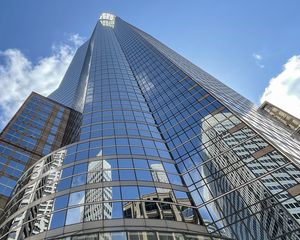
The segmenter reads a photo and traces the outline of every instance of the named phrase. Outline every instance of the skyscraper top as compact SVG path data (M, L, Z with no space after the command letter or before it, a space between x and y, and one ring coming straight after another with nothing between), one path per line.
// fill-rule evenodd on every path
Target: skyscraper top
M99 18L100 21L103 26L105 26L114 27L115 21L115 15L114 15L110 13L102 13Z
M101 20L114 20L116 16L110 13L107 13L105 12L101 14L99 18Z

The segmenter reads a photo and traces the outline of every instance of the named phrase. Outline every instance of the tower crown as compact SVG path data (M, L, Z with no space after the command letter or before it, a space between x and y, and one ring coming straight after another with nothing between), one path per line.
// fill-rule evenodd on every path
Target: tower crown
M115 18L116 16L110 13L102 13L99 18L100 23L104 26L112 27L113 29L115 22Z

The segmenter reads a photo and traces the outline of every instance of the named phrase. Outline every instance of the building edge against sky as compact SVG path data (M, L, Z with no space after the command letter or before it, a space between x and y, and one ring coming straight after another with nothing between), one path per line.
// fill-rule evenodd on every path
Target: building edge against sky
M300 144L288 128L257 110L251 102L223 84L149 35L111 14L103 13L98 21L90 39L78 49L60 86L47 98L34 94L27 100L2 133L0 150L1 156L0 188L6 205L0 220L2 239L51 239L55 238L88 239L207 239L300 239L300 172L299 168Z

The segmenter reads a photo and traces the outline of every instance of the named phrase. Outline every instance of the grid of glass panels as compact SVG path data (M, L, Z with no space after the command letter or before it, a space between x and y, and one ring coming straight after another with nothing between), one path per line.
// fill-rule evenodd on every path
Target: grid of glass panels
M88 51L89 41L88 41L78 48L68 69L61 83L57 89L48 96L48 98L60 103L77 111L82 112L83 106L82 107L83 97L82 91L84 91L79 89L83 87L81 82L82 78L82 73L85 59Z
M90 43L91 53L88 72L87 92L85 101L79 142L51 155L45 159L40 161L22 177L14 192L14 197L6 207L4 219L8 217L2 230L8 234L28 237L47 231L79 223L109 219L131 218L140 219L155 219L173 221L192 224L203 224L194 206L171 157L137 82L133 75L112 28L103 26L98 22ZM33 207L28 207L28 199L34 199L29 202Z
M131 27L143 38L167 58L171 60L177 66L184 71L197 82L207 89L210 93L216 97L225 105L234 112L251 127L259 132L271 143L278 147L282 151L288 154L290 159L298 163L300 152L299 153L300 145L298 140L290 136L290 131L283 127L275 121L261 114L253 103L230 88L189 61L148 34L132 26Z
M289 232L291 239L299 237L297 231L299 227L298 218L300 209L298 205L299 199L291 195L287 190L299 184L299 169L275 150L268 143L249 128L197 83L159 52L128 25L118 18L115 31L119 41L135 76L171 153L187 185L203 219L206 223L209 231L240 239L270 238L282 236Z
M24 172L43 156L48 154L54 150L78 140L79 125L81 121L81 114L73 110L67 108L44 97L33 92L25 102L20 109L5 128L1 134L0 141L0 217L2 216L5 206L9 200L13 190L17 182Z
M58 105L50 101L43 97L36 94L32 94L28 99L21 109L21 112L17 114L16 118L14 118L7 128L3 132L0 137L8 142L12 142L16 145L29 150L34 151L43 155L49 154L52 149L53 151L53 145L55 145L55 138L58 133L58 129L62 119L65 109L64 107L58 107ZM46 128L50 128L50 131L46 131L45 132Z
M195 224L201 224L201 220L187 193L187 189L181 186L180 178L173 164L166 161L161 161L150 159L114 159L109 157L99 156L95 158L82 160L78 162L64 163L68 157L67 152L72 153L72 149L79 149L80 144L75 144L43 158L24 174L18 183L14 191L13 197L7 205L5 210L4 222L1 228L5 236L20 236L29 237L50 230L78 223L103 220L124 218L131 219L154 219L183 222ZM120 179L112 179L115 171L120 175Z
M8 198L12 192L17 180L22 174L25 168L29 161L33 156L28 152L16 147L3 142L0 142L0 172L1 170L0 179L0 193ZM38 159L36 155L36 160Z

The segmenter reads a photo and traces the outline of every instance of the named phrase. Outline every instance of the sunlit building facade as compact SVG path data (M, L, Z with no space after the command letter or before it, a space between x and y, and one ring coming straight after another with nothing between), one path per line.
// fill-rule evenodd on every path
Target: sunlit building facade
M61 147L77 141L79 136L81 113L40 95L36 93L32 93L27 99L15 115L4 129L0 135L0 217L3 212L3 209L8 201L17 182L24 172L40 159L40 158Z
M39 155L28 165L21 170L13 185L0 183L10 188L0 221L0 239L59 239L152 240L261 239L300 239L300 142L292 137L289 131L256 109L253 104L152 37L112 14L103 13L98 21L90 39L78 49L60 86L48 97L39 97L69 111L69 116L64 118L65 126L60 131L66 138L41 143ZM19 131L9 125L11 140ZM26 125L23 136L29 128L26 118L19 126ZM7 151L3 150L2 155L11 161ZM44 132L38 132L38 136L48 139Z

